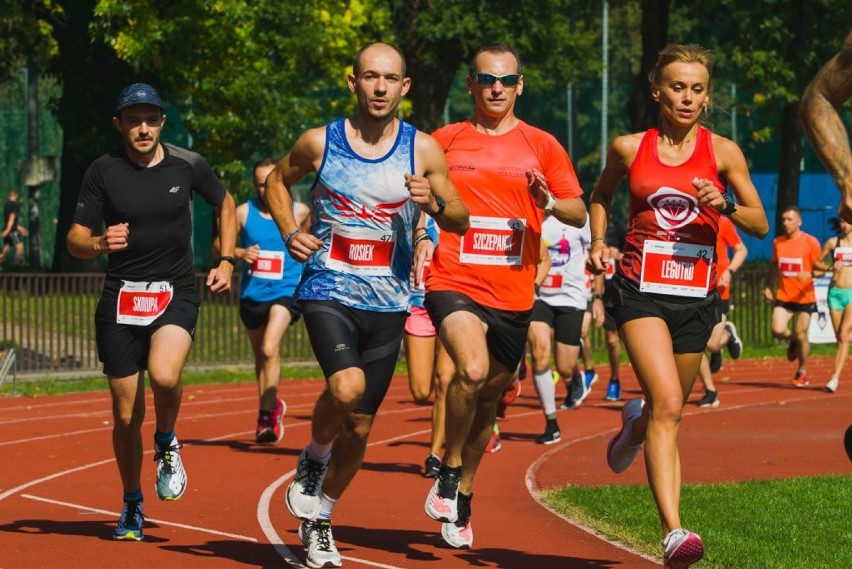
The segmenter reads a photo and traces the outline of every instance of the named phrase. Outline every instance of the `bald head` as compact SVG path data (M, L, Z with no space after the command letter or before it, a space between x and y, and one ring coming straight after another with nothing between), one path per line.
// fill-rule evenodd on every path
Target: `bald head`
M406 63L405 58L401 51L393 45L382 42L375 42L366 45L359 50L356 54L353 61L353 76L358 77L364 68L364 64L365 56L395 54L399 61L400 65L401 77L406 77Z

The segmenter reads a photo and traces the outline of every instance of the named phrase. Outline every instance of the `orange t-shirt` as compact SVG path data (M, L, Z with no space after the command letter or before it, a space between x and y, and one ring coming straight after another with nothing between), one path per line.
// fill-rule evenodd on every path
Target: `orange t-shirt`
M721 276L730 264L730 260L728 252L728 248L734 249L742 240L736 230L735 226L731 220L725 216L719 217L719 231L717 237L716 252L717 256L716 263L716 271L717 279ZM722 300L728 300L730 296L730 286L717 286L717 290Z
M582 196L582 189L566 152L553 136L521 121L511 131L494 136L478 132L468 120L443 127L432 134L445 151L451 179L470 212L470 228L464 236L442 231L426 282L427 291L455 291L464 294L483 306L509 311L523 311L531 309L534 298L534 280L539 259L541 229L544 212L536 206L528 188L526 170L537 169L545 176L550 191L558 200Z
M814 263L819 259L821 251L820 244L816 238L801 231L795 238L789 238L783 235L775 238L773 242L773 257L772 262L776 265L778 272L778 286L775 299L782 302L792 302L802 304L817 303L812 279L809 278L803 281L798 280L796 274L803 272L812 272Z

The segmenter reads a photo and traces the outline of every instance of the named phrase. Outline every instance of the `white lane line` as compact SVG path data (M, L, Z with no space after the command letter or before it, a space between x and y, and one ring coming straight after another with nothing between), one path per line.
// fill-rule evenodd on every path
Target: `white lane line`
M535 480L541 467L554 455L563 450L578 443L594 439L606 434L613 434L618 431L620 427L582 437L559 445L544 453L530 465L525 476L525 484L528 492L535 502L555 516L575 527L612 546L653 562L657 562L657 559L622 543L610 540L607 536L575 519L565 515L549 506L542 501L540 488L536 485Z
M258 523L266 537L285 562L289 563L294 569L303 569L307 567L292 552L283 541L278 533L274 528L270 518L270 507L273 494L295 475L295 469L286 473L274 481L264 490L258 503L257 514ZM431 433L431 428L422 430L370 443L366 446L369 447L393 443L407 438ZM345 560L355 563L383 569L404 569L396 566L387 565L359 558L347 556L340 556ZM398 413L393 411L384 415Z
M225 537L233 538L248 542L257 543L256 538L195 526L146 517L144 521L155 523L159 525L170 526ZM76 504L68 502L59 501L27 494L22 494L21 497L28 499L89 512L111 516L117 518L121 513Z

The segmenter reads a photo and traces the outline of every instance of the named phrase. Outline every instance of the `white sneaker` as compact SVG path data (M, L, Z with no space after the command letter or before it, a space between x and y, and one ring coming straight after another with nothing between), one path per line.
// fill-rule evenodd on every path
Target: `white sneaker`
M633 425L641 416L642 409L645 403L644 399L633 399L626 403L622 410L622 429L611 440L607 448L607 461L610 468L617 473L625 471L633 462L643 442L634 442L631 435Z
M180 451L181 445L175 437L170 446L165 448L155 445L155 452L154 459L157 463L157 473L155 486L158 496L161 500L168 501L178 500L185 491L187 484L187 475L181 459Z
M461 473L461 467L449 468L443 463L427 496L424 508L427 515L433 519L447 523L455 522L458 518L458 489Z
M835 393L838 387L839 383L839 382L837 377L833 377L826 383L825 387L828 392Z
M680 528L671 531L662 542L664 550L664 569L687 569L692 564L697 562L703 557L704 551L704 546L700 537L696 534L684 529Z
M298 532L299 537L306 549L306 564L310 567L316 569L342 567L342 560L333 538L330 520L314 520L312 521L303 521L300 525Z
M471 510L470 505L472 495L468 496L458 493L458 518L456 522L442 524L441 534L446 543L455 548L464 549L468 549L472 547L473 539L473 533L470 521Z
M319 493L329 464L317 461L309 456L306 447L300 455L294 480L289 484L286 494L286 504L289 511L294 517L304 521L314 520L319 513L320 505Z

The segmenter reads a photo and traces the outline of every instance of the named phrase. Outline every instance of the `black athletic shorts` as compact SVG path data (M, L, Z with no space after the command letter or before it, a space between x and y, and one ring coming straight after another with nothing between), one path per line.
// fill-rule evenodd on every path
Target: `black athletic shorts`
M663 295L640 292L638 285L616 274L612 279L615 287L615 296L613 300L613 306L609 309L619 328L631 320L648 317L655 317L664 320L668 327L672 340L674 354L703 352L714 327L720 320L718 301L718 295L715 290L703 299L684 299Z
M611 279L606 279L604 290L602 301L603 300L605 311L605 316L603 326L606 331L617 331L618 327L611 313L611 310L614 300L618 297Z
M573 307L552 306L537 298L534 304L530 321L544 322L554 330L554 337L557 342L573 346L580 346L582 324L585 312L584 310Z
M726 317L729 312L730 304L729 299L723 299L719 298L718 303L719 301L719 309L720 315L725 315Z
M291 323L296 322L299 318L301 313L295 304L293 298L288 296L269 301L258 302L248 299L240 299L239 314L241 320L247 329L251 330L255 330L266 324L269 319L269 314L272 306L279 305L287 308L291 315Z
M524 353L532 309L525 311L505 311L483 306L465 295L454 291L436 291L426 293L424 304L435 326L436 330L440 330L441 324L445 318L454 312L461 310L471 312L487 325L486 340L489 353L512 373L519 365Z
M775 300L774 307L780 307L794 313L818 313L818 308L816 303L805 303L787 302Z
M315 356L326 378L345 368L356 367L363 370L366 383L364 393L355 410L358 414L375 415L384 399L393 376L402 341L404 327L408 312L379 312L356 309L335 301L301 301L300 305L306 327Z
M17 231L11 231L4 239L4 243L12 247L16 247L18 245L22 243L22 238L21 234Z
M95 314L96 334L96 342L99 359L104 365L103 373L111 377L125 377L147 369L150 340L154 332L166 325L176 325L186 330L193 339L201 302L195 289L175 290L174 296L163 314L147 327L116 323L117 286L108 282L98 303Z

